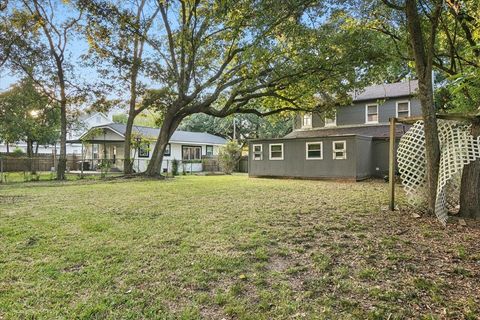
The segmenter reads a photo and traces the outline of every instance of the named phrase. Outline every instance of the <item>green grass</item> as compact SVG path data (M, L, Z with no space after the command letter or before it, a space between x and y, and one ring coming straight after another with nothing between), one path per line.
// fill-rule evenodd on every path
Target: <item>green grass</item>
M0 185L0 319L159 319L327 319L480 318L478 285L479 271L479 229L442 228L433 218L412 219L407 212L390 212L382 210L387 202L387 185L382 182L335 182L253 179L242 176L183 176L164 181L142 180L35 182Z

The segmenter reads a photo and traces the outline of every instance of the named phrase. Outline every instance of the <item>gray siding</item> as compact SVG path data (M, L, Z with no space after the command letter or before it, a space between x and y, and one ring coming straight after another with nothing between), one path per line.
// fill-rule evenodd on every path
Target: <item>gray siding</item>
M364 179L370 177L372 173L371 168L371 164L372 158L371 160L372 152L371 148L372 146L372 138L366 137L357 136L356 142L356 179L359 180Z
M399 98L384 100L373 100L356 102L350 106L339 107L337 110L337 126L356 125L365 124L366 120L366 105L371 104L378 103L379 123L388 123L390 117L396 117L396 106L397 102L406 101L410 101L410 116L421 116L421 109L420 102L417 98L399 97ZM314 114L312 117L312 124L313 128L317 128L324 127L323 117L319 114ZM297 114L295 122L295 129L301 129L302 121L302 114Z
M300 139L286 139L264 140L251 141L249 145L249 176L267 176L286 177L309 178L363 179L371 176L371 161L370 154L371 138L367 137L351 136L342 136L338 137L331 137ZM319 160L312 160L306 159L306 142L323 142L323 159ZM284 160L269 160L269 145L275 143L283 143L284 147ZM347 159L333 159L333 141L346 141ZM263 160L253 160L253 145L261 144L263 151Z
M389 167L389 139L378 139L372 141L372 157L371 168L372 176L382 178L388 175ZM397 150L399 142L399 139L396 139L395 150ZM397 169L399 167L396 165Z

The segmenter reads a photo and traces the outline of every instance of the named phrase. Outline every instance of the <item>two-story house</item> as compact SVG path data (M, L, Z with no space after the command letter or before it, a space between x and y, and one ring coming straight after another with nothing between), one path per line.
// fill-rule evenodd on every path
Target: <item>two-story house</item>
M281 177L322 179L323 178L362 180L371 177L383 177L388 173L389 141L389 118L396 117L419 116L421 112L420 102L416 97L416 92L418 88L418 81L412 80L405 82L371 86L352 94L353 101L351 105L337 108L334 115L329 118L321 114L310 113L298 114L295 119L294 130L283 138L275 139L258 139L249 141L249 175L253 177ZM396 137L397 143L401 136L408 130L408 126L398 124L396 128Z

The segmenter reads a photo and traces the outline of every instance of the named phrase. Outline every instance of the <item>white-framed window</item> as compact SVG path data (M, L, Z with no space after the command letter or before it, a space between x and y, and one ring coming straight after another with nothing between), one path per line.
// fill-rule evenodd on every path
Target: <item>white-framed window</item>
M396 117L409 117L410 115L410 101L397 101L396 104Z
M378 104L367 104L366 107L366 123L378 123Z
M330 117L326 116L325 115L324 122L326 127L336 126L337 117L337 113L336 112L333 114L333 118L331 115Z
M332 143L333 155L333 159L337 160L343 159L347 159L346 146L346 141L344 140L342 141L333 141Z
M323 158L323 142L306 142L306 159L309 160L322 160Z
M269 144L269 160L282 160L284 159L284 155L283 148L284 147L283 143L278 143L276 144Z
M182 160L201 160L202 158L202 147L200 146L187 146L183 145L182 148Z
M253 152L253 156L252 159L255 160L263 160L263 146L260 144L254 144L252 147Z
M303 115L302 122L302 128L311 128L312 126L312 113L306 113Z

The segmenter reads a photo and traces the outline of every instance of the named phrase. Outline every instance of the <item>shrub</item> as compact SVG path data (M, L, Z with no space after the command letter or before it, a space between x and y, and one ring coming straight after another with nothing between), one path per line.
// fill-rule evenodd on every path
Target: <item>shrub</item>
M241 156L241 147L237 144L236 140L229 140L226 145L221 147L219 151L219 157L218 155L219 164L222 170L226 174L231 174L234 170Z
M25 154L23 150L17 147L18 148L16 148L12 151L12 155L18 157L24 156Z
M179 163L177 159L173 159L172 164L172 175L174 176L178 175L178 167Z

